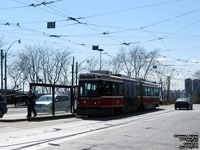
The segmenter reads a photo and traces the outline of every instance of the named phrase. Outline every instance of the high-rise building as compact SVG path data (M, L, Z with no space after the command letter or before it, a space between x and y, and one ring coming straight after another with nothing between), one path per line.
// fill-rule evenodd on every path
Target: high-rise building
M200 91L200 80L199 79L195 79L194 81L193 79L193 95L197 96L198 94L199 89Z
M193 87L193 83L192 79L188 78L186 79L185 80L185 89L186 93L192 95Z

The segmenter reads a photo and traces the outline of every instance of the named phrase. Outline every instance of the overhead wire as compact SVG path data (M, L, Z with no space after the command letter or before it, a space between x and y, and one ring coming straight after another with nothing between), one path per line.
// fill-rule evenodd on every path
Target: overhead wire
M14 7L0 7L0 10L7 10L11 9L11 10L15 9L26 8L31 6L16 6Z
M166 20L161 20L161 21L151 24L138 28L136 29L139 30L143 30L144 32L144 27L145 28L161 23L166 22L172 19L164 19ZM197 9L192 11L186 12L184 13L176 16L173 18L179 18L192 13L199 11L199 9ZM57 11L56 15L58 15L62 14L62 16L63 16L67 15L63 13L62 12L52 8L52 7L49 9L54 9L52 10ZM149 41L134 42L133 43L140 43L145 42L159 40L163 40L160 38L161 39L157 38L158 36L155 37L158 39L147 40ZM133 44L131 43L123 42L124 45L126 45ZM175 1L167 1L169 2L165 2L162 4L173 2L177 2ZM14 0L14 1L21 2L21 3L25 4L27 3L24 3L18 0ZM79 15L80 20L81 19L86 18L84 17L80 17ZM112 32L108 32L108 34L112 34ZM160 5L159 3L158 3L154 5L156 6L157 4ZM153 6L153 4L151 6L149 5L150 8L151 7ZM98 33L101 35L102 33L103 32ZM45 6L49 7L49 5L47 6L46 4ZM145 30L146 33L148 31L146 30ZM148 7L147 5L144 7ZM53 12L51 11L50 11L51 13ZM118 11L119 12L122 10ZM51 5L53 5L52 3ZM134 9L136 9L135 7ZM54 11L53 13L55 13ZM72 12L71 14L73 14ZM128 30L130 30L129 28ZM46 9L45 10L46 12ZM67 35L66 36L67 38Z
M77 16L77 19L82 19L86 21L87 22L82 24L88 27L86 28L89 28L95 31L101 35L104 35L112 39L117 42L122 42L123 40L119 38L117 38L113 36L111 36L108 32L102 31L102 29L97 26L94 26L95 28L88 26L88 21L90 25L91 24L93 24L89 22L91 21L85 20L87 19L78 15L68 11L70 13L75 16ZM52 4L50 4L56 8L60 9L62 9L58 7Z
M126 31L129 30L137 30L142 29L143 31L145 27L146 28L160 23L166 22L172 19L171 17L171 19L167 19L154 23L149 25L145 25L145 26L134 29L126 29ZM178 18L182 17L186 15L188 15L195 12L198 12L200 9L197 9L187 12L184 13L176 16L172 18ZM62 14L62 16L63 16L67 15L63 13L62 12L52 8L53 7L50 7L46 5L45 6L47 7L51 9L52 9L58 13L60 13L56 15L58 15ZM105 35L112 34L115 32L103 32ZM99 32L100 35L102 35L102 32L97 31L96 29L92 29L95 30L98 32ZM116 39L117 38L113 38L115 36L111 37L111 39L112 37L115 41ZM80 17L80 16L78 17L82 19L85 17ZM51 2L51 6L52 4L55 8L57 6L54 6ZM15 0L13 1L18 1L19 3L19 0ZM155 41L155 39L154 39L150 41ZM85 25L89 25L87 24L85 23ZM121 32L123 31L119 31L117 32ZM40 1L35 0L38 2ZM69 12L72 14L74 13ZM117 41L119 42L118 38ZM62 21L64 21L63 19ZM116 31L115 33L117 33ZM159 38L158 40L160 40ZM123 43L125 43L124 41ZM136 43L138 43L137 41Z
M151 26L149 23L149 25L138 28L137 30L143 30L144 32L144 28L150 27L155 25L169 21L171 20L169 19L165 19L167 20L163 20L156 23L151 24ZM187 28L187 26L184 26L186 27L179 29L181 30L177 30L177 31L172 33L171 35L170 33L170 37L172 35L174 35L179 32ZM191 13L186 13L182 15L180 15L176 17L173 18L178 18L192 13L192 10ZM55 15L59 15L61 13L58 12L56 13L52 11L47 11L51 13L53 12ZM157 40L161 40L161 41L163 40L158 38L160 37L156 35L155 38L156 38L158 39ZM146 30L145 29L145 33L147 31L147 33L151 33L150 32ZM99 34L101 35L102 33L100 30ZM156 40L157 39L153 39L150 41L152 41ZM112 32L107 33L110 34L112 34ZM164 37L165 39L169 36L165 36L167 37ZM193 13L196 12L198 11L193 11ZM45 11L47 10L45 9L44 9ZM61 15L60 15L61 17L63 16ZM89 25L88 22L87 25ZM168 47L167 50L169 50ZM19 0L14 0L17 1Z
M123 9L120 10L107 12L93 15L82 17L85 18L90 18L100 16L114 14L123 12L128 11L139 9L144 8L157 6L167 4L176 2L180 1L184 1L182 0L172 0L170 1L164 2L151 4L147 5L139 6L131 8Z
M172 20L172 18L168 19L166 19L152 24L141 27L136 29L136 30L141 29L143 30L145 28L158 24L169 21L170 20ZM197 9L187 12L184 13L176 16L173 18L178 18L182 17L186 15L188 15L195 12L199 11L200 9ZM109 35L110 37L111 38L118 42L119 42L119 39L115 39L117 38L113 36L110 36L110 34L114 33L112 32L104 32L102 33L101 31L100 34L108 35L107 36ZM164 38L159 38L158 39L148 40L150 41L161 40ZM127 42L123 42L122 44L127 45L133 44L131 43L127 44ZM80 18L78 19L84 19L84 17L77 16ZM94 30L98 32L99 32L98 30L94 29L92 30ZM133 42L136 43L143 43L141 42ZM83 24L86 25L87 25L87 23Z

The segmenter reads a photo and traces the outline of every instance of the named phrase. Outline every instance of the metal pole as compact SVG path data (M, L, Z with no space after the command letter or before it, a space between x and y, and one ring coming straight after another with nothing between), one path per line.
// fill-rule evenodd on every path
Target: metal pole
M78 62L76 62L76 88L78 84L78 82L77 84L78 80Z
M17 42L20 43L21 43L20 39L18 40L12 42L12 43L5 52L5 99L7 95L7 54L8 50L12 47L13 44ZM1 88L3 92L3 79L4 81L3 76L3 61L4 57L3 54L3 50L1 50Z
M72 71L72 77L71 90L71 113L73 113L73 110L74 106L73 108L74 102L74 94L73 90L74 86L74 56L73 58Z
M7 52L5 52L5 57L4 55L5 59L5 100L7 97Z
M100 51L100 69L101 71L101 65L102 59L101 61L102 57L102 53L101 52L104 50L102 49L97 50Z
M167 77L168 82L167 93L167 102L169 102L170 98L170 76Z
M4 58L3 54L3 50L1 48L1 90L3 93L3 58L4 60L3 56Z
M100 52L100 71L101 69L101 50Z
M52 89L52 114L54 117L55 113L55 86L53 84Z

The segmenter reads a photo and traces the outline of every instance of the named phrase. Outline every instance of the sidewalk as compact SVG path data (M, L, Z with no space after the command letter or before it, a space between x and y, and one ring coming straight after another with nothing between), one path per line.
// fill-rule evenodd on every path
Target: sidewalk
M5 114L4 114L3 118L0 118L0 122L12 122L29 121L38 121L51 120L62 119L74 117L75 115L71 113L55 113L55 116L54 116L51 114L38 114L35 118L31 117L33 118L28 118L26 117L27 113L27 107L25 106L16 106L16 107L13 105L9 105L7 106L8 108L8 112Z

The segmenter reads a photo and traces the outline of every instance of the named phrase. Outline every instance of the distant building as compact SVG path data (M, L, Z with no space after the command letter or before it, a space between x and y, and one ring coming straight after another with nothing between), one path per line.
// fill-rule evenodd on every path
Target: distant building
M198 96L200 93L199 94L200 90L200 80L199 79L195 79L193 80L189 78L188 77L185 81L185 89L187 96L189 94L194 96Z
M188 78L185 80L185 89L186 93L192 95L193 87L193 83L192 79Z
M193 95L196 96L198 95L198 91L200 90L200 80L199 79L195 79L194 81L193 79Z

